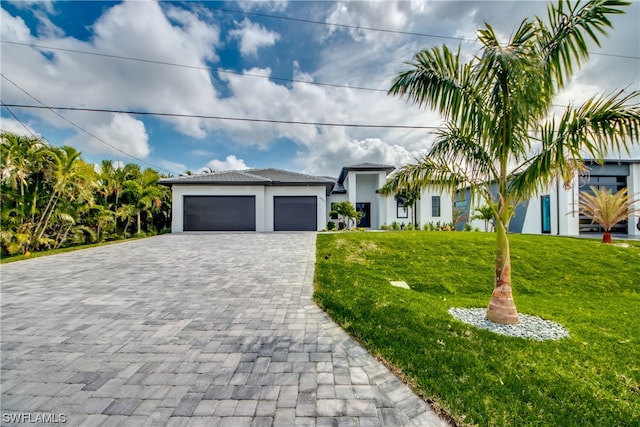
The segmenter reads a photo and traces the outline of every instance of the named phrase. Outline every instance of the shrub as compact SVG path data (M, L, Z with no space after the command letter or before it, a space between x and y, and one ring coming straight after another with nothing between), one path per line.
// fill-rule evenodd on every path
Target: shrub
M400 230L400 228L399 224L395 221L391 224L391 229L394 230Z
M336 228L335 222L333 221L329 221L327 224L327 229L330 230L335 230Z

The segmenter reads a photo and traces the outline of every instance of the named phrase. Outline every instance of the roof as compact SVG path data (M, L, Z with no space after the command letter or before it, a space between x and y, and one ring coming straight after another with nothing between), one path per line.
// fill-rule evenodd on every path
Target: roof
M160 184L172 186L170 185L321 185L331 189L335 181L329 178L313 176L299 173L270 168L256 169L223 171L205 174L182 176L171 178L164 178L159 181Z
M391 165L372 163L365 162L363 163L355 164L343 167L339 176L338 180L338 184L342 185L349 171L383 171L388 174L397 168Z
M355 164L343 167L343 170L384 170L388 173L395 169L395 166L384 164L373 163L367 162Z

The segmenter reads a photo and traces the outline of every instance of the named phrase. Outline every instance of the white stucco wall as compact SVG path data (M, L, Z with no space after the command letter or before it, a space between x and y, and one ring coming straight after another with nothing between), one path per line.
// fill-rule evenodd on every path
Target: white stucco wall
M293 186L289 187L283 186L240 186L236 185L228 186L196 185L172 185L172 233L183 232L183 216L184 212L183 203L184 196L255 196L256 206L256 232L268 232L274 230L274 209L273 196L317 196L317 227L320 232L326 225L326 186Z
M317 196L317 211L316 215L317 231L320 231L326 227L326 221L325 217L327 210L326 187L322 186L293 186L289 187L279 186L274 186L270 187L265 187L264 208L264 230L256 230L259 231L274 231L274 196Z
M263 186L221 186L199 185L172 185L172 233L183 232L183 216L184 212L183 201L184 196L231 196L235 195L242 196L255 196L256 206L256 231L265 231L265 217L264 213L265 207L265 192Z
M551 235L575 236L579 236L579 215L577 211L579 199L579 178L576 172L571 187L565 189L562 179L558 179L551 184L548 188L533 195L528 202L522 229L522 233L527 234L542 234L542 206L541 197L545 195L549 195L550 205L550 215Z
M628 189L628 193L634 200L638 200L634 206L638 209L640 209L640 164L630 164L630 174L627 181ZM629 216L629 234L635 236L640 236L640 231L637 226L640 216L640 212Z
M438 222L443 225L452 222L453 202L451 193L447 192L441 192L432 188L427 188L422 192L417 209L418 215L416 219L419 223L422 229L425 225L429 223L437 224ZM436 217L432 215L432 196L440 196L440 216Z

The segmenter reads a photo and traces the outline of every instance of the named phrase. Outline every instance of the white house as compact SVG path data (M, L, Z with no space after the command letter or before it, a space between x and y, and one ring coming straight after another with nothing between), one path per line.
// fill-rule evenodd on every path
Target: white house
M330 194L330 203L327 207L329 212L332 208L331 204L342 201L350 201L358 211L363 211L363 217L358 226L376 229L380 229L382 225L389 225L394 222L407 224L411 223L413 217L412 212L415 208L415 222L422 225L432 222L444 224L452 222L452 193L444 193L428 188L422 191L420 198L415 207L403 208L401 201L392 196L385 196L377 192L385 183L389 174L394 170L395 166L369 163L362 163L354 165L343 167L336 183Z
M601 234L603 230L596 224L591 224L590 220L577 212L581 193L589 191L591 186L610 190L614 193L624 188L628 188L628 195L637 195L640 191L640 159L628 159L624 160L606 160L602 164L590 160L585 163L590 171L576 174L567 189L561 180L557 180L548 188L516 207L516 211L510 225L510 232L533 234L546 234L570 236L589 235L590 233ZM611 232L640 237L640 216L636 214L630 216L628 220L618 223ZM470 200L469 191L458 191L454 204L472 216L476 208L484 203L479 200ZM484 223L479 220L473 220L471 225L484 230Z
M392 196L384 196L377 191L386 181L388 174L394 170L395 166L367 163L343 167L338 179L308 175L275 169L253 169L237 171L229 171L162 179L160 183L172 187L172 232L199 231L316 231L323 230L332 219L329 214L333 203L348 200L359 210L363 212L363 217L358 226L373 229L380 229L383 224L412 222L411 208L406 209ZM432 222L450 223L452 219L452 196L427 189L423 192L415 210L415 220L421 224Z

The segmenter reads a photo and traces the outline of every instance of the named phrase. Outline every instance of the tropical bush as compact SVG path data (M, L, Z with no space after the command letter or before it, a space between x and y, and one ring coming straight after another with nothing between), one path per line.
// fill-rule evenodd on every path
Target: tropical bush
M168 187L157 185L161 174L151 169L142 170L134 163L119 168L109 160L105 160L97 167L82 160L80 152L70 146L54 147L41 138L22 136L3 131L0 135L1 145L0 176L0 252L5 256L125 238L135 234L139 236L155 233L170 226L171 193Z

